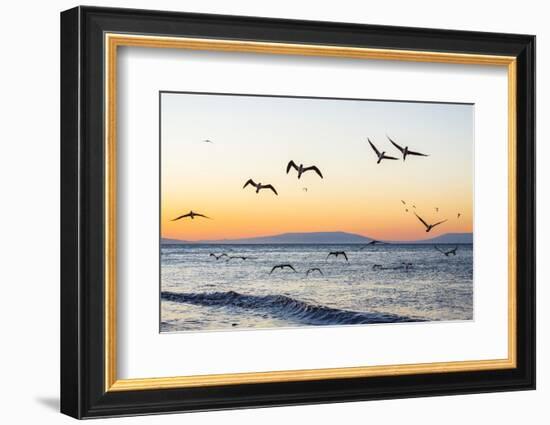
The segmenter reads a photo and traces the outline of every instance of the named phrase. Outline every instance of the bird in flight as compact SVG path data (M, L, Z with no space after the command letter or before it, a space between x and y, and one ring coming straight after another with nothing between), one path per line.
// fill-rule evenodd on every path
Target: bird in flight
M376 154L378 158L377 163L378 164L384 159L395 160L399 159L398 158L386 155L385 154L385 150L384 152L380 152L376 147L370 140L370 138L367 138L369 144Z
M272 274L276 269L280 269L282 270L285 268L289 268L296 272L296 271L294 268L291 264L281 264L274 266L271 270L269 274Z
M379 244L381 244L385 243L377 240L372 240L364 246L359 249L362 250L369 246L371 246Z
M256 189L256 193L259 193L260 190L265 189L269 189L273 191L277 196L278 194L275 188L270 184L255 183L252 179L250 179L244 184L243 189L250 185L254 186Z
M306 277L308 277L310 273L314 272L315 271L319 272L322 276L323 274L323 273L320 268L311 268L309 269L308 269L306 273Z
M339 255L343 256L346 260L347 261L349 261L347 255L344 251L332 251L327 255L327 259L331 256L335 256L337 259Z
M193 212L192 209L189 213L182 215L170 221L175 221L179 220L183 218L189 217L192 219L194 219L196 217L201 217L209 219L211 219L211 218L199 213Z
M399 145L393 141L390 137L386 135L386 136L393 145L402 153L404 162L407 156L407 155L420 156L425 156L425 157L429 156L429 155L409 150L408 146L404 147L404 148Z
M300 179L302 175L303 174L308 171L313 171L318 174L322 179L324 177L318 167L313 165L314 166L304 167L302 163L298 166L291 160L287 165L286 170L287 175L292 167L293 168L298 172L298 179Z
M458 246L454 246L456 247L452 249L447 251L444 251L437 246L435 246L435 249L443 254L447 257L450 255L456 256L456 253Z
M204 143L212 143L214 142L209 139L205 139L201 141Z
M458 213L457 215L457 219L461 217L461 213Z
M251 259L251 257L243 256L230 256L228 257L228 261L229 261L233 259L240 259L244 261L244 260Z
M214 253L210 253L209 257L210 256L212 256L216 258L216 260L218 260L223 257L228 257L228 254L224 253L217 255Z
M443 220L433 224L429 224L424 221L415 211L415 216L421 221L426 228L426 232L430 232L434 227L443 223L447 221L447 219Z

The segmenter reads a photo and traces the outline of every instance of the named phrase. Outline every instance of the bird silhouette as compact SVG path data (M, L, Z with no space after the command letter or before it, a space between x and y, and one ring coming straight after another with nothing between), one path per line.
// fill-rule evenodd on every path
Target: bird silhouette
M292 167L293 168L297 171L298 175L298 179L300 179L302 175L303 174L308 171L313 171L318 174L322 179L324 177L323 176L321 172L317 166L313 165L314 166L304 167L302 163L298 166L292 160L287 164L286 171L287 175Z
M373 246L378 244L382 244L385 243L377 240L372 239L374 240L372 240L364 246L359 249L362 250L368 247L369 246Z
M318 271L322 276L323 274L323 273L320 268L311 268L309 269L308 269L306 273L306 277L308 277L310 273L315 272L313 271Z
M344 251L331 251L333 252L329 252L328 256L327 254L327 260L330 256L334 256L337 258L339 257L337 256L342 256L347 260L345 261L349 261L347 255Z
M456 253L458 246L454 246L456 247L452 249L447 251L444 251L437 246L435 246L435 249L443 254L447 257L450 255L456 256Z
M398 158L386 155L385 156L385 151L381 152L377 149L375 145L371 142L369 138L367 138L369 144L376 154L378 158L377 163L378 165L384 159L395 160L399 159Z
M230 256L228 257L228 261L229 261L233 259L240 259L244 261L245 260L250 259L253 257L243 256Z
M204 143L212 143L214 142L208 139L205 139L201 141Z
M426 232L430 232L433 228L447 221L447 219L443 220L433 224L429 224L425 221L415 212L416 217L421 221L426 228Z
M258 192L263 189L267 189L272 190L277 196L278 194L275 188L270 184L255 183L252 179L250 179L244 184L243 189L250 185L254 186L256 189L256 193L260 193Z
M216 260L218 260L223 257L228 257L228 254L224 253L222 253L218 255L217 255L214 253L210 253L209 257L210 256L212 256L216 258Z
M457 219L459 219L461 217L461 213L458 213L457 215Z
M399 145L393 141L390 137L386 135L386 136L393 145L401 152L403 157L404 162L408 154L409 155L418 156L422 156L426 157L429 156L429 155L409 150L408 146L404 147L404 148Z
M285 268L289 268L296 272L296 271L294 268L291 264L281 264L274 266L271 270L269 274L272 274L276 269L280 269L282 270Z
M171 220L172 221L176 221L184 218L189 217L192 219L193 219L196 217L200 217L204 218L211 219L211 218L199 213L197 213L191 210L189 213L185 214L182 215L176 218Z

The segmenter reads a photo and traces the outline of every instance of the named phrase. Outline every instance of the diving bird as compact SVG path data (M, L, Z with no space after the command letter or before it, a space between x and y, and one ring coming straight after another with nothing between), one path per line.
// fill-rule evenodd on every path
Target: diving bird
M292 167L293 168L297 171L298 175L298 179L300 179L303 173L304 173L308 171L313 171L317 173L322 179L324 177L323 176L321 172L317 166L313 165L314 166L304 167L302 163L298 166L292 160L287 164L286 171L287 175Z
M343 256L346 260L347 261L349 261L347 256L345 252L343 251L331 251L333 252L329 252L328 256L327 254L327 259L331 256L335 256L337 259L339 255Z
M259 193L260 190L265 189L269 189L273 191L277 196L278 194L275 188L270 184L255 183L252 179L250 179L244 184L243 189L250 185L254 186L256 189L256 193Z
M309 269L308 269L306 273L306 277L308 277L310 273L315 272L313 271L318 271L322 276L323 274L323 273L320 268L311 268Z
M171 220L171 221L175 221L179 220L183 218L189 217L192 219L194 219L196 217L201 217L209 219L211 219L211 218L199 213L193 212L192 209L189 213L182 215L176 218Z
M450 255L456 256L456 253L458 246L454 246L456 247L452 249L447 251L443 251L442 249L440 249L436 244L435 249L443 254L447 257Z
M224 253L222 253L218 255L217 255L214 253L210 253L209 257L210 256L212 256L216 258L216 260L218 260L223 257L228 257L228 254Z
M377 163L378 164L384 159L395 160L399 159L398 158L386 155L385 156L385 151L381 152L377 149L375 145L370 141L370 138L367 138L368 142L376 154L378 158Z
M414 211L415 216L421 221L426 228L426 232L430 232L434 227L443 223L447 221L447 219L443 220L433 224L429 224L425 221L419 216Z
M289 268L296 272L296 271L294 268L291 264L281 264L274 266L271 270L269 274L272 274L276 269L280 269L282 270L285 268Z
M424 156L426 157L430 155L412 151L409 150L408 146L404 147L404 148L400 146L396 143L388 136L386 134L386 136L393 145L402 153L404 162L407 156L407 155L420 156Z

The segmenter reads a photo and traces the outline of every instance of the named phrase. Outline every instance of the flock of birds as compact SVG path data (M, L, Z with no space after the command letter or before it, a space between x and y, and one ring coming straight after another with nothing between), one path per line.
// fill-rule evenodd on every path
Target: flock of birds
M301 162L299 165L291 159L286 166L286 175L292 170L296 171L297 178L301 179L302 175L310 171L316 174L322 179L324 178L323 174L317 165L304 166ZM408 156L428 157L430 155L408 149L410 146L402 146L397 143L386 135L390 143L400 152L402 160L405 161ZM276 188L270 183L265 184L250 178L244 184L242 189L252 186L257 194L264 190L272 191L275 195L279 195ZM380 164L384 160L398 160L399 158L386 154L386 151L380 151L371 140L367 138L369 144L377 157L376 164ZM373 264L372 270L390 270L403 269L407 271L413 267L413 263L403 261L400 265L387 267L380 264ZM211 252L209 257L214 257L217 261L223 258L228 262L235 259L239 259L243 261L253 259L253 257L243 256L232 256L226 253L216 254ZM414 211L412 212L423 225L427 233L436 227L448 221L448 219L444 219L433 223L429 223ZM192 211L181 215L171 220L176 221L186 218L194 219L197 217L208 219L212 219L204 214ZM271 274L275 271L288 269L297 272L294 266L288 263L274 265L269 274ZM330 251L327 256L327 260L331 257L335 258L342 257L348 262L348 256L345 251ZM458 246L450 250L443 250L435 245L435 249L447 257L451 255L455 256ZM315 267L307 270L305 274L307 278L312 273L316 272L323 276L322 269ZM367 247L379 244L385 244L388 242L373 240L359 249L362 250ZM405 212L409 212L409 205L403 200L400 201L405 207ZM208 143L214 143L211 139L206 139L201 142ZM308 192L307 187L302 187L303 192ZM416 211L416 205L412 204L412 208ZM439 207L434 207L435 211L439 212ZM458 220L461 216L460 211L457 215Z
M402 262L398 265L386 266L379 264L375 264L372 266L372 270L403 270L408 271L414 267L413 262ZM225 252L218 254L210 252L208 256L213 257L217 260L224 259L228 262L234 259L247 260L251 260L255 259L254 257L244 256L236 256L230 255ZM281 270L282 271L286 269L293 271L294 273L298 273L298 272L292 263L281 263L273 266L269 273L270 275L277 270ZM330 251L324 261L328 261L331 257L338 259L338 257L342 257L347 262L349 262L348 254L344 251ZM456 256L458 245L449 250L442 250L439 246L435 245L436 250L447 257L451 255ZM314 267L306 270L305 277L309 277L310 273L317 272L322 276L324 276L323 272L319 267ZM367 244L359 248L360 251L368 247L380 244L389 244L388 242L384 242L373 240Z

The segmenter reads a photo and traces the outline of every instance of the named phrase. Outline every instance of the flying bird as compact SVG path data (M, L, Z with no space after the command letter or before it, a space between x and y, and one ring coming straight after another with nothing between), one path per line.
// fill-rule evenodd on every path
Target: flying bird
M426 228L426 232L430 232L434 227L443 223L447 221L447 219L443 220L433 224L429 224L425 221L419 216L418 216L415 211L415 216L421 221Z
M217 255L214 253L210 253L209 257L210 256L212 256L216 258L216 260L218 260L223 257L228 257L228 254L224 253Z
M208 139L205 139L201 141L204 143L212 143L214 142Z
M294 268L291 264L281 264L274 266L271 270L269 274L272 274L276 269L280 269L282 270L285 268L289 268L296 272L296 271Z
M364 246L359 249L362 250L369 246L372 246L377 244L381 244L385 243L377 240L372 240Z
M189 213L182 215L176 218L171 220L171 221L175 221L179 220L183 218L189 217L192 219L194 219L196 217L201 217L209 219L211 219L211 218L199 213L193 212L192 209Z
M347 255L344 251L332 251L327 255L327 259L331 256L335 256L337 258L341 255L347 260L345 261L349 261Z
M461 217L461 213L458 213L457 215L457 219Z
M233 259L240 259L244 261L244 260L251 259L251 257L243 256L230 256L228 257L228 261L229 261Z
M309 269L308 269L306 273L306 277L308 277L310 273L315 272L313 271L318 271L322 276L323 274L323 273L320 268L311 268Z
M254 186L256 189L256 193L259 193L260 190L265 189L269 189L273 191L277 196L278 194L275 188L270 184L255 183L252 179L250 179L244 184L243 189L250 185Z
M368 142L376 154L378 158L377 163L378 164L384 159L395 160L399 159L398 158L386 155L385 156L385 151L381 152L377 149L375 145L371 142L369 138L367 138Z
M307 172L308 171L313 171L318 174L322 179L324 177L318 167L313 165L314 166L304 167L302 163L298 166L291 160L287 165L286 170L287 175L292 167L293 168L298 172L298 179L300 179L303 173Z
M393 141L390 137L386 135L386 136L393 145L402 153L404 162L407 156L407 155L420 156L425 156L425 157L429 156L429 155L409 150L408 146L404 147L404 148L399 145Z
M435 246L435 249L443 254L447 257L450 255L456 256L456 253L458 246L454 246L456 247L452 249L447 251L444 251L437 246Z

